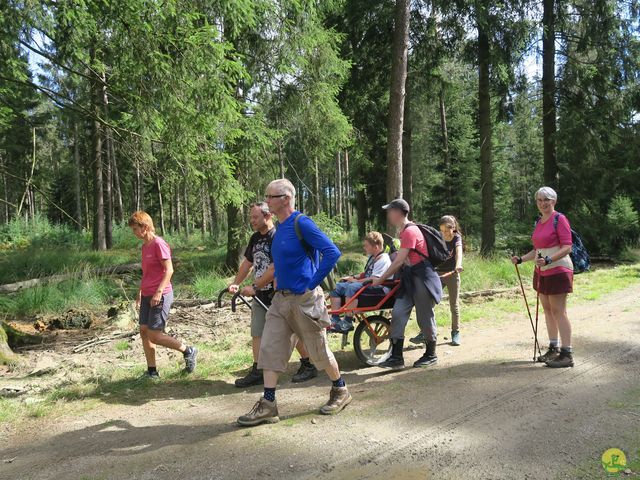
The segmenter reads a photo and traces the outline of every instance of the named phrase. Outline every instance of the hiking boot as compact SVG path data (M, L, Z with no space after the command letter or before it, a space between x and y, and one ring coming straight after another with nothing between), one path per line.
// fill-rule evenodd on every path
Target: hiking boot
M436 341L427 342L426 350L422 357L419 358L413 365L414 368L425 367L436 364L438 359L435 352L436 348Z
M306 362L301 361L301 365L295 375L293 376L291 381L294 383L300 383L305 382L314 378L318 376L318 371L316 367L308 361Z
M547 366L553 368L564 368L573 367L574 365L573 359L572 352L561 350L558 356L551 360L548 360L546 363Z
M196 360L198 352L197 348L193 347L188 347L183 354L185 362L185 371L188 373L192 373L195 369L197 362Z
M559 347L555 347L549 346L547 352L542 355L540 355L537 359L538 362L545 363L551 360L554 360L560 353Z
M241 416L237 419L237 423L241 426L256 426L265 423L275 423L279 422L279 415L276 401L271 402L262 397L254 406L250 412L245 415Z
M235 380L235 386L239 388L244 388L257 385L262 385L264 381L263 376L262 370L258 369L256 364L254 363L251 369L244 378L240 378Z
M419 345L423 345L425 343L425 339L421 331L418 335L412 338L410 338L410 342L413 344Z
M349 392L346 386L344 387L332 387L330 393L330 397L327 403L320 409L320 413L324 415L333 415L338 413L344 409L352 401L352 397Z
M451 340L450 344L453 346L460 346L460 335L459 331L456 330L452 330L451 333Z
M387 360L376 365L381 368L395 370L399 370L404 368L403 349L404 339L391 339L392 344L392 348L391 355Z

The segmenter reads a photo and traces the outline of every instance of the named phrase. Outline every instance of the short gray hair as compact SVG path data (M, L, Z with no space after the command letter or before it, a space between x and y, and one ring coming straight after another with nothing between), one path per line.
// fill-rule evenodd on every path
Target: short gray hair
M283 194L285 194L290 197L291 201L291 206L294 207L295 205L296 194L296 190L292 182L287 179L283 178L281 179L273 180L268 184L267 189L277 189Z
M558 197L556 192L553 188L546 186L539 188L536 193L534 198L537 199L539 195L546 199L550 199L556 201Z

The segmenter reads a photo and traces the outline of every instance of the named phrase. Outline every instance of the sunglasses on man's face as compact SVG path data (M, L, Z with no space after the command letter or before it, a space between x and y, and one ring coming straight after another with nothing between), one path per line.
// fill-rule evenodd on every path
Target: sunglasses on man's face
M265 199L268 200L274 199L277 198L282 198L287 197L287 194L281 194L279 195L265 195Z

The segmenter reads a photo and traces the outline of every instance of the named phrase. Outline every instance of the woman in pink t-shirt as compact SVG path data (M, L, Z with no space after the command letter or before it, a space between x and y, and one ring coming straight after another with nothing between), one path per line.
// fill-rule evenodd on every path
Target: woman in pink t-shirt
M570 255L572 247L572 236L570 224L566 216L555 211L557 195L551 187L542 187L536 193L536 200L541 216L537 222L532 237L534 249L522 257L514 256L512 260L514 264L535 260L536 264L533 282L534 288L537 291L544 310L549 339L549 347L546 353L540 356L537 360L553 368L573 367L571 339L571 325L566 311L567 295L573 291L573 266ZM558 336L561 340L561 348L559 348Z
M148 368L145 377L154 380L159 378L156 363L156 345L160 345L182 352L185 360L185 370L190 373L195 369L196 363L197 349L186 344L164 333L165 327L173 297L173 292L171 281L173 270L170 246L160 237L156 236L152 219L146 212L138 211L131 215L128 224L136 237L143 241L142 252L142 276L140 289L137 296L136 305L140 312L139 321L140 333Z

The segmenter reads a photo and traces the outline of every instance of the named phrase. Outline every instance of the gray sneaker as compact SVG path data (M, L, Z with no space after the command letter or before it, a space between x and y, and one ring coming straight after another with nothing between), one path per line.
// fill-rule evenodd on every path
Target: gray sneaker
M241 426L256 426L265 423L275 423L279 422L279 415L276 401L271 402L262 397L254 406L251 411L237 419L237 423Z
M160 377L157 371L153 372L146 371L137 379L140 381L147 381L156 382L160 380Z
M451 340L450 344L453 346L460 346L460 342L461 342L460 338L460 334L459 331L455 330L452 330L451 335Z
M347 387L332 387L330 394L330 397L327 403L320 409L320 413L324 415L333 415L338 413L351 403L352 397L348 391Z
M185 370L187 373L191 373L195 370L197 362L196 360L198 352L197 348L193 347L188 347L183 354L185 362Z

